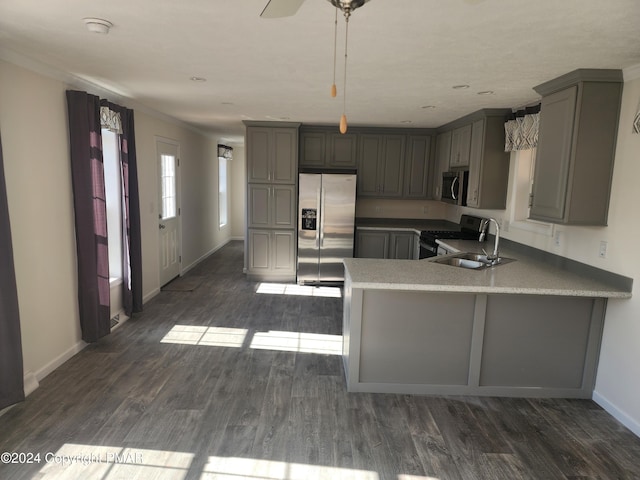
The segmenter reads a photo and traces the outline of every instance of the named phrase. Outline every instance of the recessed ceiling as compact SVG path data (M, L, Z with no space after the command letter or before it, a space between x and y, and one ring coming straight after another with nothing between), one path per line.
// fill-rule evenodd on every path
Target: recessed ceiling
M268 20L258 17L267 0L135 0L86 1L82 0L3 0L0 4L0 58L13 59L16 55L64 72L130 99L136 103L186 122L201 130L216 133L231 143L243 142L243 120L282 120L337 126L342 112L342 62L338 61L338 98L329 97L333 74L333 34L335 10L327 0L305 0L295 16ZM436 127L481 108L518 107L537 101L538 97L531 87L578 68L626 68L640 64L638 41L639 0L371 0L351 15L349 33L347 116L350 127L359 125ZM106 36L88 32L83 19L89 17L104 19L114 24ZM339 20L339 39L344 33L344 23ZM338 57L343 56L342 41L338 41ZM469 85L463 89L451 88L457 85Z

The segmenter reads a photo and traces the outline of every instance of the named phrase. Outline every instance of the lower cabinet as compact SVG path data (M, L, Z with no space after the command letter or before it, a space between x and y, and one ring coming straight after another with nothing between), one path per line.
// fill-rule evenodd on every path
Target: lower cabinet
M412 231L400 231L370 230L358 229L356 236L356 258L401 259L416 259L416 234Z
M273 230L249 229L248 234L247 265L249 277L256 280L268 280L295 281L296 269L296 230Z

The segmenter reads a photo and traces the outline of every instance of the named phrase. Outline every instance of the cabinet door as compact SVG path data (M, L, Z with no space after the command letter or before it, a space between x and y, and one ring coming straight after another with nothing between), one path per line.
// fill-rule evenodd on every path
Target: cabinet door
M270 173L271 167L270 163L271 151L271 129L262 127L248 127L246 132L247 138L247 172L248 182L262 183L266 183L270 181Z
M568 178L577 96L577 85L543 98L541 105L539 137L545 140L538 145L535 166L532 203L530 217L534 219L546 220L553 219L561 220L564 216L564 212Z
M278 274L295 274L295 233L297 232L286 230L281 231L275 230L272 233L272 257L273 273Z
M434 198L440 200L442 194L441 190L442 186L442 173L443 173L449 170L449 165L451 154L452 132L448 131L438 135L436 141L436 166L433 183Z
M382 182L382 196L397 197L401 197L403 188L403 179L406 139L405 135L385 135L384 140L384 150L383 150L381 178Z
M472 127L471 144L469 160L469 179L467 195L467 206L474 207L479 207L480 189L481 185L480 181L482 168L482 163L484 148L484 120L482 119L473 122Z
M390 232L390 253L389 258L398 259L414 259L414 250L415 234L412 232Z
M473 125L469 124L454 130L452 134L452 144L450 165L453 167L459 167L468 166L469 162L470 147L472 126Z
M271 232L268 230L255 230L249 229L248 234L248 268L250 272L268 272L271 268Z
M326 152L325 150L326 136L324 132L300 132L300 158L299 160L300 166L313 167L323 167L325 164Z
M380 157L382 150L383 137L376 135L361 135L359 143L358 178L358 196L378 196L380 188L378 181L379 176L378 171L379 167Z
M373 258L384 259L388 258L389 244L389 233L384 231L370 231L358 230L356 237L356 257L361 258Z
M271 183L290 184L294 184L297 173L297 129L293 128L272 128L273 142L273 151L271 159L272 170L271 179Z
M273 220L271 226L275 228L296 228L296 188L292 185L277 185L272 187L270 199Z
M249 203L248 207L248 226L252 228L267 228L271 226L271 215L272 211L270 198L271 196L271 186L264 184L249 184L248 189L248 199Z
M328 163L330 167L339 168L355 168L357 164L357 136L354 134L328 134Z
M410 136L408 139L408 149L405 164L405 170L404 189L403 196L407 198L427 198L429 191L430 151L431 137L425 136Z

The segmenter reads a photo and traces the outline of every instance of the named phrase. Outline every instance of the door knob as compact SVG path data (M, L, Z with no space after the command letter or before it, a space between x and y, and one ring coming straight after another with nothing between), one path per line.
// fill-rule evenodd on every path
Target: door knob
M159 227L159 229L164 229L166 228L165 224L160 224Z

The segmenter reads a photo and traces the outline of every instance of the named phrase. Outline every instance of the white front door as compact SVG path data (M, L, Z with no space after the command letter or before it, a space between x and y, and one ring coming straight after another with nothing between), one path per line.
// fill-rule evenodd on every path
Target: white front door
M160 287L165 285L180 274L180 232L179 219L180 211L178 191L178 172L179 166L178 145L158 140L157 147L159 182L159 225Z

